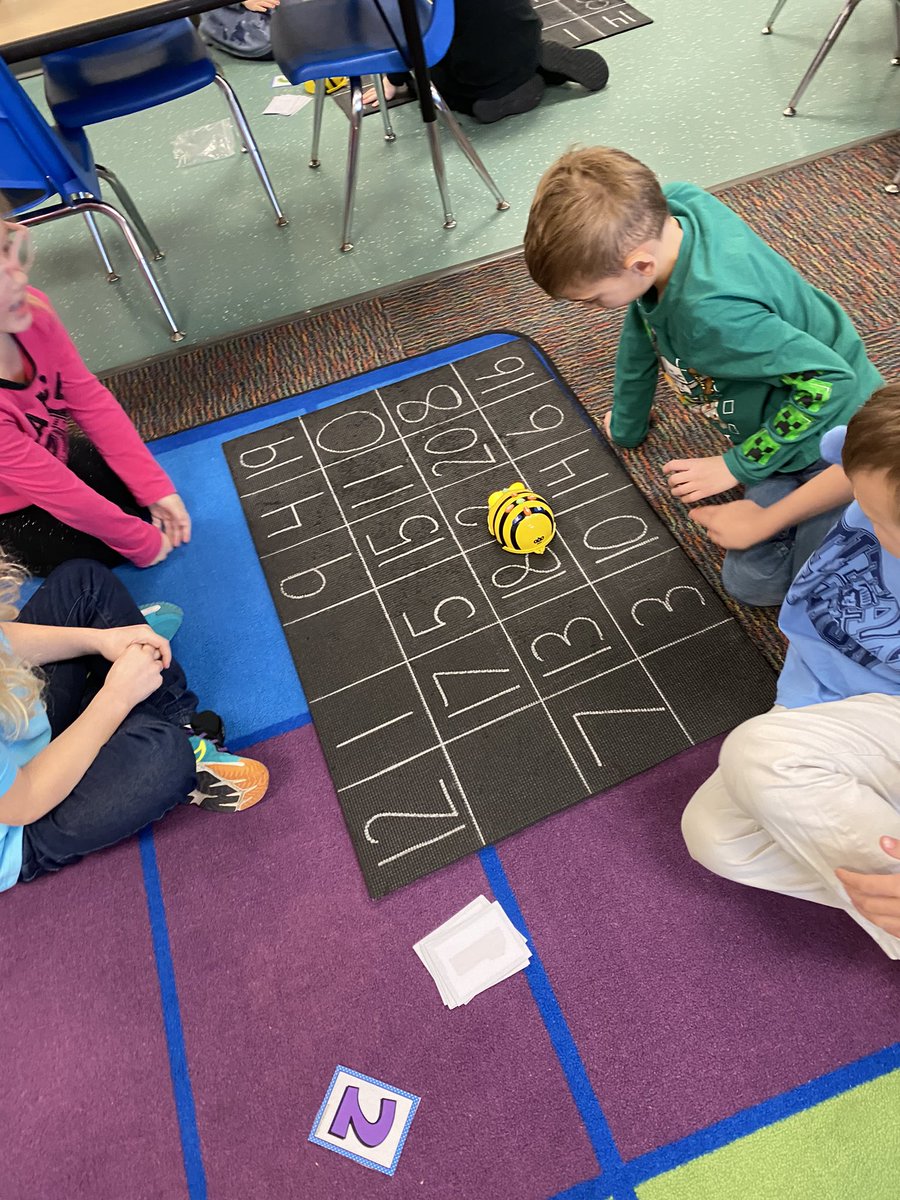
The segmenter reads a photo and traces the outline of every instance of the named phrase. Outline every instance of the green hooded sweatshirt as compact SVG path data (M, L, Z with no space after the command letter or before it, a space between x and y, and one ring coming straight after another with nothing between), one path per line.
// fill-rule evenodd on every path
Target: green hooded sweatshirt
M646 438L659 367L683 403L700 409L734 444L723 457L737 480L750 484L778 472L797 472L820 459L819 440L828 429L844 424L884 381L868 359L863 342L837 302L807 282L723 203L694 185L675 183L664 188L670 213L678 220L683 236L673 271L660 300L653 289L629 305L618 349L611 430L615 443L633 448Z

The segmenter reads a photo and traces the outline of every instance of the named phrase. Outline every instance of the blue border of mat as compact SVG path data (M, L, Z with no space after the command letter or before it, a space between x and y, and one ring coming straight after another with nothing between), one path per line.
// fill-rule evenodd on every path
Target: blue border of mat
M734 1114L686 1136L623 1163L620 1177L632 1191L614 1191L612 1200L633 1195L635 1188L792 1117L798 1116L820 1104L894 1072L900 1068L900 1041ZM555 1195L551 1200L589 1200L610 1195L611 1178L606 1180L602 1174Z
M645 1182L770 1126L890 1073L900 1067L900 1042L883 1049L736 1113L679 1140L640 1156L627 1164L628 1174L636 1184Z
M148 826L138 835L142 872L148 910L173 1091L180 1137L189 1200L207 1200L207 1184L196 1117L196 1111L189 1070L169 936L152 828Z

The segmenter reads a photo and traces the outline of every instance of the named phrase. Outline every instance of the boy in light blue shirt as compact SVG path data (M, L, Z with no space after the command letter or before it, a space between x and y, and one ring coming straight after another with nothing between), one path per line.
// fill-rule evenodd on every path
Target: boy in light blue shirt
M773 710L737 728L723 744L717 772L696 792L683 814L682 831L692 856L711 871L738 882L843 909L894 959L900 959L900 861L900 385L893 384L875 393L844 428L834 429L821 440L823 457L842 466L854 491L854 501L798 574L781 608L780 625L790 643Z

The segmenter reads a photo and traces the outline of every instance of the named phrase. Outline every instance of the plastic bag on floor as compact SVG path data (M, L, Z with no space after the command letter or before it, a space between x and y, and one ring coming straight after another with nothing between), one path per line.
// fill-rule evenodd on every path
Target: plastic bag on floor
M233 156L236 152L236 142L234 130L231 122L227 117L222 120L179 133L173 141L173 152L178 167L189 167Z

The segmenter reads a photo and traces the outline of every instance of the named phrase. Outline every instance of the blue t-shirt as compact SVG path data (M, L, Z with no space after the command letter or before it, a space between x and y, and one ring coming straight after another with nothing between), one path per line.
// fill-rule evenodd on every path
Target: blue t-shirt
M778 621L790 644L777 689L777 703L792 708L871 693L900 695L900 560L883 549L857 502L852 503L799 573L789 589ZM846 426L829 431L822 439L822 455L831 462L839 462Z
M19 767L23 766L42 750L51 741L51 732L45 708L40 703L22 737L12 742L0 736L0 796L4 795L13 784ZM8 889L17 882L22 867L22 827L0 824L0 891ZM8 643L1 633L0 638L8 650Z

